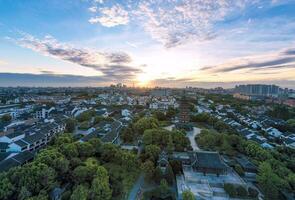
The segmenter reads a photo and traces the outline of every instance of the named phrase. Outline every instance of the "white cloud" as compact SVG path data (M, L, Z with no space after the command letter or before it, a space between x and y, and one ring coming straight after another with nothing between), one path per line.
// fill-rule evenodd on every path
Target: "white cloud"
M104 2L104 0L94 0L95 3L98 3L103 4Z
M44 55L49 56L73 63L85 67L94 69L102 73L105 78L113 78L118 80L128 78L134 77L136 74L142 72L138 67L136 68L131 65L132 60L130 56L123 52L103 52L97 51L90 49L80 48L76 48L68 44L62 43L57 40L51 36L46 36L42 39L35 38L31 35L25 33L21 33L22 37L18 39L11 39L19 45L25 48L31 49Z
M136 13L143 23L146 31L155 39L163 43L168 48L183 44L195 40L203 41L204 40L210 40L216 36L215 32L213 30L214 23L224 20L225 17L232 13L243 9L247 2L247 0L222 0L218 1L214 0L209 0L205 1L201 0L169 0L171 1L159 0L157 1L149 0L147 1L143 1L139 4L139 8Z
M88 8L90 12L94 12L93 13L97 12L97 7L95 6Z
M122 7L118 5L115 5L111 7L110 8L106 7L99 9L99 11L100 15L98 16L93 17L88 21L93 24L95 23L99 23L104 26L109 27L113 27L119 25L123 25L128 24L129 20L129 16L127 11L122 8Z
M223 20L228 16L234 13L240 13L245 6L256 3L256 1L250 0L199 0L139 0L138 2L128 1L124 1L120 4L115 4L111 7L106 7L102 8L97 11L98 15L93 16L89 21L91 24L98 23L107 27L113 27L119 25L126 25L132 20L144 28L145 31L150 34L152 38L162 43L168 48L183 44L195 40L201 41L210 40L216 37L216 34L214 28L215 23Z

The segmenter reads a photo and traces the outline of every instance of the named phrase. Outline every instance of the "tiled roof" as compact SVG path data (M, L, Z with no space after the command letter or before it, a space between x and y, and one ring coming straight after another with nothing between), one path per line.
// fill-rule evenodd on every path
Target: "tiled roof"
M7 149L9 144L4 142L0 142L0 149L4 150Z
M195 164L199 167L210 168L225 169L226 167L226 166L221 159L219 153L215 152L208 152L198 151L200 152L196 152L196 159L197 159Z
M14 132L12 133L6 135L6 136L11 139L19 136L23 134L22 132Z
M36 133L32 135L29 135L24 138L23 137L23 141L28 142L26 143L32 144L44 138L45 138L44 134L43 134L40 132Z
M8 170L13 167L19 166L20 164L20 163L11 158L8 159L1 162L0 163L0 172L2 172Z
M21 140L19 140L15 142L14 143L21 147L24 147L28 145L25 141Z

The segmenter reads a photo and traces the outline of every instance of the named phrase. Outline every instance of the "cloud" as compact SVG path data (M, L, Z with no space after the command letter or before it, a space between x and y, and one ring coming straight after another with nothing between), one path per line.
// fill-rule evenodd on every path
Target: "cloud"
M273 69L294 68L295 70L295 53L294 48L289 48L291 49L285 49L285 50L270 54L264 55L259 55L250 57L238 58L222 64L214 66L206 66L200 69L203 71L210 71L214 73L223 72L229 72L248 69L254 70L265 69L263 70L269 69Z
M91 8L90 6L89 11L94 13L97 12L97 7L95 6L92 7Z
M104 77L91 76L91 77L63 74L40 74L18 73L0 73L0 87L6 87L10 86L15 87L19 86L26 87L76 87L86 87L93 86L91 87L103 86L107 86L114 83L108 79ZM170 87L170 88L177 87L185 87L187 86L205 88L213 88L217 87L232 88L236 85L243 84L255 84L253 83L262 84L274 84L278 85L282 87L286 87L295 89L295 80L282 80L284 79L275 80L246 81L226 82L214 82L210 81L208 82L198 81L194 81L190 79L184 79L169 78L165 79L157 79L153 81L151 86ZM133 82L127 82L131 85Z
M99 11L100 14L101 15L90 18L89 22L92 24L99 23L104 26L109 27L113 27L119 25L124 25L129 23L129 17L128 12L118 5L115 5L109 8L107 7L103 8L100 8ZM92 9L92 11L96 12L96 10Z
M50 56L82 66L94 69L103 73L103 76L107 77L111 79L119 79L119 80L132 78L138 73L142 71L138 68L131 66L132 59L129 55L123 52L100 52L89 49L77 48L67 44L59 42L51 36L46 36L42 39L38 39L29 34L21 33L22 37L17 39L13 39L17 44L23 47L31 49L44 55Z
M295 57L295 48L290 48L292 49L288 49L284 51L283 52L284 55L294 55Z
M63 74L56 74L46 73L40 74L20 73L0 73L0 86L4 87L13 86L13 87L20 86L24 87L26 86L31 87L29 86L44 87L50 86L55 87L72 87L93 86L105 86L111 83L110 80L109 80L104 77L91 76L91 77Z
M195 40L202 41L213 40L217 35L214 30L214 24L223 20L234 13L239 14L248 5L254 4L257 1L245 0L193 0L140 0L135 2L129 1L124 1L120 4L116 3L111 7L104 7L98 10L94 17L89 20L90 23L99 23L104 26L111 27L118 25L127 24L132 20L143 27L146 32L150 34L152 38L164 44L165 47L170 48Z

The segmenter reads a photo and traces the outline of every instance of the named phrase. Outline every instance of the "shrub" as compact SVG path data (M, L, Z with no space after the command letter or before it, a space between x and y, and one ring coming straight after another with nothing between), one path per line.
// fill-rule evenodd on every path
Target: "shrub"
M227 183L225 183L224 186L224 190L228 193L230 197L232 197L236 196L237 193L235 188L233 184Z
M257 197L259 193L255 188L249 187L248 189L248 193L250 197L255 198Z
M247 190L242 186L240 185L238 186L237 186L236 190L237 196L242 197L246 197L248 194Z
M243 169L240 165L235 165L234 168L237 173L241 176L244 176L245 174L244 170Z

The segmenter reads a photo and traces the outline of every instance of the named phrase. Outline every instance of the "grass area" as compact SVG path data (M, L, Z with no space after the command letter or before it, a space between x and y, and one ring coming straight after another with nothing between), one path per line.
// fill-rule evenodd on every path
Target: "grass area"
M124 169L122 166L111 163L106 163L108 164L103 165L108 171L110 175L114 176L119 177L122 179L121 184L122 182L123 191L121 195L116 198L112 198L115 200L118 200L127 199L128 196L130 191L140 174L140 169L138 168L134 170L132 170Z

